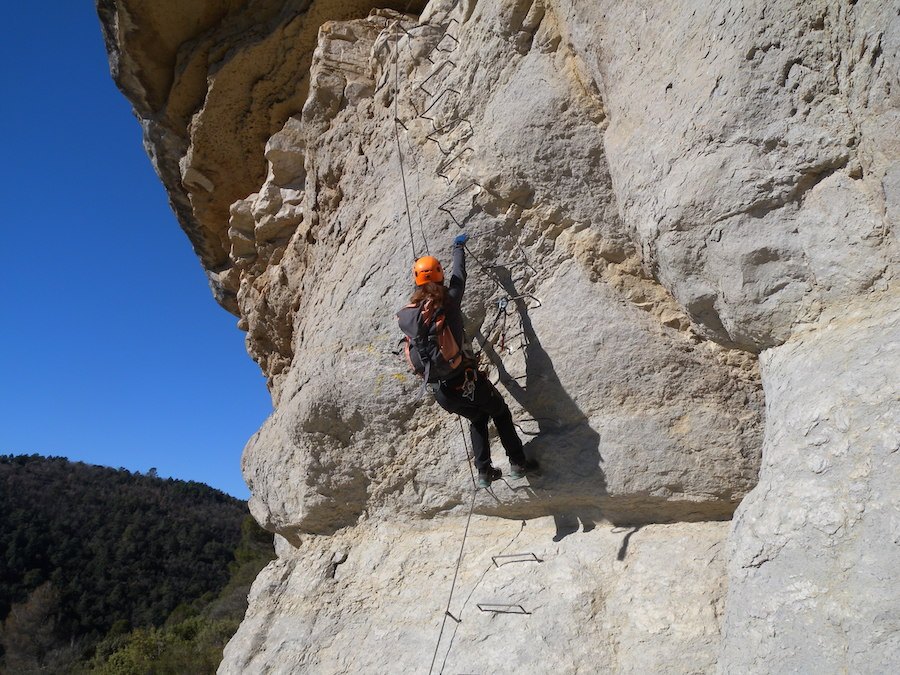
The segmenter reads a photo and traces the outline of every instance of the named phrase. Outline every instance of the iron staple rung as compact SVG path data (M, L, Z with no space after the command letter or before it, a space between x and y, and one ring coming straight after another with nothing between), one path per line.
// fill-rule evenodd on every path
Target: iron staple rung
M440 45L444 38L449 37L458 47L459 40L454 36L448 32L454 22L459 26L459 22L454 18L451 18L447 24L441 27L443 30L443 34L428 53L425 58L431 62L431 55L436 51L449 52L455 51L456 46L452 49L441 49Z
M459 91L450 87L441 90L427 107L419 113L417 109L418 117L425 117L426 113L430 112L433 107L447 94L451 93L457 96L461 96Z
M537 304L530 308L534 309L542 306L542 303L539 298L529 293L525 293L520 295L509 297L508 300L512 302L529 300L532 300L537 303Z
M458 190L436 208L438 210L444 212L452 219L457 226L461 226L451 211L447 206L450 203L478 184L473 181L464 187ZM477 196L477 192L472 198L473 202Z
M442 175L441 172L446 170L453 164L458 160L459 160L461 156L467 152L475 152L472 148L466 145L462 150L452 157L449 158L442 161L437 170L438 175Z
M446 32L436 44L434 50L433 48L432 53L436 52L434 51L447 53L454 52L459 45L459 41L458 38L448 32ZM452 48L442 48L441 45L446 37L453 41L454 45Z
M474 133L474 129L471 123L468 119L457 116L443 125L439 127L433 124L434 132L432 132L441 134L445 133L449 133L448 129L452 130L454 127L461 126L464 122L469 128L465 135L470 136ZM431 117L426 119L432 119Z
M520 553L492 556L492 560L496 567L499 567L503 565L518 562L543 562L535 554L531 552ZM509 559L502 563L498 563L497 561L503 559Z
M453 157L444 159L441 165L439 165L436 171L436 175L444 178L448 185L452 185L452 180L447 174L453 164L467 151L474 152L473 148L466 147L459 153ZM478 196L476 194L473 198L473 206L474 204L474 198ZM458 222L457 225L462 226Z
M469 121L463 118L457 118L439 127L435 123L435 119L427 116L422 116L422 118L431 121L434 131L426 137L426 140L431 141L436 144L440 152L446 157L450 155L452 150L445 150L436 136L446 133L450 134L462 125L461 122L465 122L469 126L469 130L462 133L455 143L461 143L472 137L473 130Z
M514 614L531 615L521 604L505 604L483 603L478 603L477 606L480 611L490 613L499 613Z
M450 66L455 68L456 64L450 59L446 59L436 66L432 72L422 82L417 85L419 89L425 92L429 96L434 96L434 93L425 88L425 84L429 82L433 78L442 70L449 65Z

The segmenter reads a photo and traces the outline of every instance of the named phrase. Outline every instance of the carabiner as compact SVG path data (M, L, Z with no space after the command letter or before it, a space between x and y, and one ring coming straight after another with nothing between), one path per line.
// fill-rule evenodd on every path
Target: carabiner
M474 397L475 393L477 376L475 370L470 368L465 371L465 377L462 389L462 396L468 399L472 402L474 402Z

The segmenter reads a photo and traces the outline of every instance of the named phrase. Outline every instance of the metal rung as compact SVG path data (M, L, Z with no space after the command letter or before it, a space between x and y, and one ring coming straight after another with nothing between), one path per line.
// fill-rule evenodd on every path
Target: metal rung
M466 146L455 155L451 157L444 159L437 169L436 174L441 177L450 182L450 178L444 173L467 152L475 152L471 147Z
M446 157L450 155L451 151L449 150L445 150L438 139L435 138L435 134L431 134L426 136L425 140L435 143L439 151Z
M519 562L543 562L534 553L528 552L530 553L520 553L492 556L492 560L495 566L499 568L501 566L507 564ZM498 563L498 560L505 560L503 563Z
M417 85L419 89L426 93L429 96L435 96L434 92L428 90L424 85L427 83L448 65L455 68L456 64L448 59L441 62L434 69L430 75Z
M537 436L541 434L540 428L538 431L527 431L521 426L517 423L514 423L514 426L518 429L521 434L528 436ZM526 379L523 377L518 378L509 378L515 380L522 379Z
M459 44L459 42L457 38L448 32L454 22L459 26L459 22L454 18L453 18L443 27L444 33L434 46L428 53L425 58L432 63L434 63L431 57L436 51L445 52L445 53L454 51ZM456 44L452 49L444 49L440 48L440 45L447 36Z
M389 27L394 27L398 28L403 32L409 35L411 31L428 26L431 26L432 24L425 22L417 24L408 28L404 27L398 19L391 17L387 17L375 14L371 13L367 16L367 20L372 21L379 19L384 22L383 31Z
M441 38L435 45L435 47L431 53L436 51L443 52L454 52L459 45L459 40L455 36L448 32L445 32ZM445 49L440 47L445 38L449 38L454 44L453 48ZM449 31L450 26L453 22L458 23L456 19L451 19L446 28L445 31Z
M477 186L477 183L473 182L458 190L446 200L437 207L437 210L444 212L459 226L460 224L447 206L449 204L456 199L472 188ZM472 204L473 203L477 194L472 196Z
M435 123L433 118L423 116L423 119L431 120L434 131L426 137L426 140L431 141L437 145L439 151L446 157L452 153L450 149L445 150L438 139L437 135L448 134L465 123L468 127L468 131L464 131L457 140L457 143L467 140L471 137L474 131L470 121L464 118L456 118L439 127Z
M531 615L522 605L516 604L498 604L480 603L476 605L480 611L490 613L514 614Z
M418 116L429 119L426 115L446 94L454 94L458 96L461 95L459 91L455 89L449 87L442 90L426 108L422 111L418 112Z
M537 308L543 306L540 300L532 294L527 293L516 296L510 297L509 301L527 300L528 299L535 301L537 304L532 307L531 309Z
M438 206L438 210L443 210L444 207L451 202L456 199L467 191L474 187L480 187L474 181L459 189L455 192L447 199Z
M432 120L433 133L442 134L449 133L456 127L465 124L468 126L468 131L463 133L466 137L471 136L474 132L474 128L468 119L457 116L443 125L438 126L433 122L432 118L423 118L426 119Z

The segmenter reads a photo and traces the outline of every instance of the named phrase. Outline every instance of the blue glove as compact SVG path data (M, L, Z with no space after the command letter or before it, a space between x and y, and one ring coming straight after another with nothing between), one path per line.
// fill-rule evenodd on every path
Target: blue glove
M464 246L467 241L468 241L470 237L467 233L462 233L455 237L454 242L454 246Z

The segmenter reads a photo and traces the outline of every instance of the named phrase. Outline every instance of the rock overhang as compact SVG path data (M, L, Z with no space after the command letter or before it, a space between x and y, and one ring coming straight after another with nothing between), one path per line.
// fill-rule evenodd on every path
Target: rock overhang
M228 227L230 205L254 191L265 177L264 149L269 138L302 108L309 88L308 71L322 22L363 17L376 8L420 12L425 2L358 0L335 2L328 0L270 1L249 3L244 0L216 0L198 3L96 0L114 80L132 104L143 129L145 147L169 195L170 204L207 273L215 299L226 309L236 315L237 278L230 270Z

